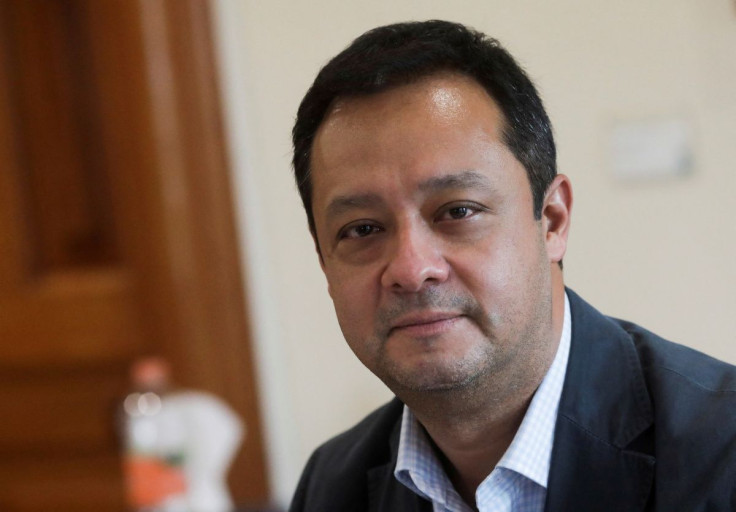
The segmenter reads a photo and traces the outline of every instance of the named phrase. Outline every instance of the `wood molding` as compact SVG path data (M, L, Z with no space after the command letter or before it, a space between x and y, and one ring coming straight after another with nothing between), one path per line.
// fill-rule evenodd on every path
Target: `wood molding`
M244 282L238 255L238 241L217 83L208 3L201 0L142 0L141 7L144 47L149 65L148 76L152 104L156 166L162 197L160 215L168 237L163 248L172 264L168 282L170 293L168 299L177 302L176 338L161 347L174 366L177 380L185 385L213 392L227 400L245 420L248 432L244 447L230 474L231 489L239 502L266 502L268 488L252 356L250 349L250 329L245 314Z
M202 0L5 0L0 3L0 155L5 163L0 176L0 296L2 347L0 351L0 413L7 419L0 427L0 509L14 512L117 510L125 509L115 411L128 387L127 366L141 355L159 355L170 361L176 385L212 392L226 401L246 422L248 435L231 471L231 489L237 505L260 506L270 501L246 306L213 55L209 3Z

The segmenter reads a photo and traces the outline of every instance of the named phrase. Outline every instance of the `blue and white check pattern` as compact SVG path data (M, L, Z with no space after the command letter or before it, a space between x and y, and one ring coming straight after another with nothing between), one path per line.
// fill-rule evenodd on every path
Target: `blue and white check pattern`
M544 508L556 419L566 371L571 341L571 322L569 301L565 295L565 310L562 334L556 355L546 375L535 394L512 442L498 464L478 488L475 496L477 509L481 512L542 512ZM472 508L462 500L445 473L430 444L427 434L406 405L403 413L397 462L394 474L398 481L417 494L433 502L434 512L473 512Z

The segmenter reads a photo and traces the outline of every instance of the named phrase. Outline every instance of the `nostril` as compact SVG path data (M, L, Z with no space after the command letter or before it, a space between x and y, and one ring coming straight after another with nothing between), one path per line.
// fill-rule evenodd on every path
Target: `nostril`
M441 282L447 279L450 267L442 256L434 252L419 254L420 253L406 254L399 258L394 258L387 264L382 277L382 284L389 289L413 292L419 291L427 282Z

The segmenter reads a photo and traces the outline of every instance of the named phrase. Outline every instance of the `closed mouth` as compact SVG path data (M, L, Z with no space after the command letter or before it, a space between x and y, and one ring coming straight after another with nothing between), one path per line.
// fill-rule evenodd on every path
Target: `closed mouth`
M390 334L396 331L405 330L430 330L439 329L457 320L463 316L462 314L447 312L438 312L436 313L425 313L409 315L401 318L393 324L388 334Z

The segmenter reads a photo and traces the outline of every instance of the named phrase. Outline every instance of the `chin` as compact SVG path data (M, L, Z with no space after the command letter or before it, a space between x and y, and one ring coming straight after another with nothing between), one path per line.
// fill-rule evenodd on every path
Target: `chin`
M386 378L381 377L385 384L396 394L400 396L402 391L418 393L443 392L463 390L472 387L485 372L478 368L468 368L462 364L459 368L457 364L453 367L431 366L423 365L410 369L404 368L400 369L395 367L386 372Z

